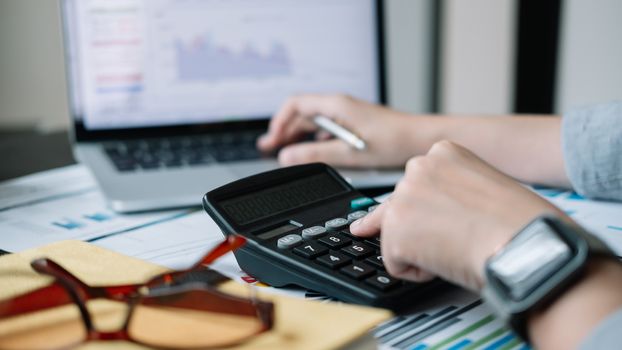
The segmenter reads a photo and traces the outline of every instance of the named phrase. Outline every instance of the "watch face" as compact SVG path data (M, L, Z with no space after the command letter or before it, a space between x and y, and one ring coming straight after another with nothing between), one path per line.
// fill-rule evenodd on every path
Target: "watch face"
M548 225L543 221L535 221L524 229L497 254L488 261L488 271L506 291L509 297L516 301L522 300L527 296L550 276L554 274L572 260L575 253L568 243Z

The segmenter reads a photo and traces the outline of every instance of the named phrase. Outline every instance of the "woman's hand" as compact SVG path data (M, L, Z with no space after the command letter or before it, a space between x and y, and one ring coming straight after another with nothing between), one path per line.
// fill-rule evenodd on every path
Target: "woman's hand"
M417 129L430 117L416 117L418 128L414 126L415 119L406 114L394 111L384 107L372 104L343 95L302 95L289 99L271 121L268 133L258 140L258 146L261 150L269 152L284 146L279 155L279 162L284 165L289 165L312 162L324 162L335 166L356 167L400 167L420 149L425 149L426 141L432 135L426 135ZM327 116L364 139L368 148L363 151L356 150L342 140L336 139L318 129L312 119L318 115ZM316 132L316 141L296 143L305 135Z
M400 278L422 281L438 276L473 290L480 290L484 283L483 272L485 260L504 244L523 226L538 215L548 212L562 215L555 207L534 193L492 167L464 148L450 142L443 141L434 145L426 156L415 157L408 162L405 176L398 184L390 199L376 210L351 226L352 233L361 236L370 236L380 233L383 259L389 273Z

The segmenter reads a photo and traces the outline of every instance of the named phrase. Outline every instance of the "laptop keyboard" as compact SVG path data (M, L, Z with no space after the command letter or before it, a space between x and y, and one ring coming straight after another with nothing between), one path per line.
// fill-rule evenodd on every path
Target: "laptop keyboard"
M263 156L256 148L256 140L263 133L259 131L246 131L235 133L223 133L211 135L202 135L196 136L137 140L117 141L103 145L105 152L119 171L125 172L139 170L150 170L164 168L174 168L204 165L219 162L223 163L235 161L258 159Z

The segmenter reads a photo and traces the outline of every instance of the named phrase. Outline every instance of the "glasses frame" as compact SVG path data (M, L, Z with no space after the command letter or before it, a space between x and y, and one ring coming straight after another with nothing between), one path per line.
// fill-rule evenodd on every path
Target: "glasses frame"
M89 341L115 341L122 340L153 347L167 348L135 339L130 333L129 329L135 309L137 305L149 305L149 301L154 301L158 298L177 295L183 292L196 291L207 293L218 298L219 303L199 304L195 302L182 304L185 309L219 312L243 316L255 316L261 321L261 328L255 333L226 345L218 344L213 346L228 346L243 342L253 336L271 329L274 323L274 303L257 300L253 292L249 299L224 293L203 283L189 283L173 286L173 282L190 273L203 269L218 258L238 248L246 243L246 238L236 235L228 235L225 240L201 258L197 263L186 269L168 272L157 275L144 283L112 286L89 286L54 261L48 258L42 258L31 261L31 267L38 273L54 277L55 282L47 286L10 299L0 301L0 319L16 316L74 303L79 309L86 333L84 339L73 344L51 350L68 349ZM87 307L86 302L96 299L103 299L124 302L128 307L125 319L120 329L106 332L97 330L93 322L93 318ZM221 276L214 285L229 279ZM203 346L195 348L207 348Z

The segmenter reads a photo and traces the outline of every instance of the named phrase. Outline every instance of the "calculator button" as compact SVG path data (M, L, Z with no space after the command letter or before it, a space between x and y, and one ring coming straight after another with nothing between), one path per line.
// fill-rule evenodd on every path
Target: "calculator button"
M343 274L356 279L362 279L371 275L376 271L373 268L365 264L359 263L358 262L352 264L345 267L340 270Z
M341 218L336 218L326 222L325 225L326 229L331 230L337 230L347 226L349 223L347 219Z
M326 228L321 226L314 226L312 227L306 228L302 230L302 237L306 239L311 239L316 238L322 235L327 232Z
M374 237L374 238L369 239L365 241L368 244L377 248L380 248L380 239L378 237Z
M373 205L368 208L368 212L371 212L375 210L380 205L378 204L374 205Z
M384 273L378 273L378 274L365 280L366 283L382 291L385 291L394 287L400 284L400 281Z
M291 234L278 239L277 243L277 247L280 249L286 249L291 248L301 243L302 241L302 237L298 235L294 234Z
M354 257L356 258L360 258L368 256L375 252L376 251L367 245L357 242L347 247L342 249L342 251L349 255Z
M381 255L374 255L369 257L365 260L365 261L375 267L384 269L383 260Z
M332 248L336 248L337 249L345 246L351 243L351 239L348 238L341 235L335 234L331 234L323 237L318 240L319 242L328 246Z
M363 217L368 214L368 212L363 210L358 210L360 211L351 212L353 213L348 214L347 218L349 222L352 222L357 220Z
M328 249L316 243L312 242L306 242L306 243L295 248L294 248L293 252L297 254L306 258L311 259L323 254L328 251Z
M353 240L361 240L364 238L353 235L350 231L349 228L346 228L339 231L347 237Z
M331 251L329 254L323 255L319 257L316 261L321 264L330 268L335 269L341 267L350 263L351 259L344 255L340 253Z
M351 201L350 205L353 210L357 210L366 208L375 203L376 202L372 199L368 197L361 197Z

